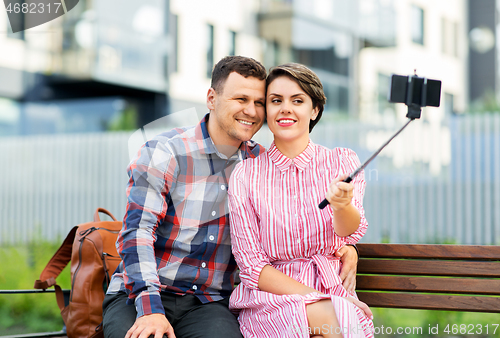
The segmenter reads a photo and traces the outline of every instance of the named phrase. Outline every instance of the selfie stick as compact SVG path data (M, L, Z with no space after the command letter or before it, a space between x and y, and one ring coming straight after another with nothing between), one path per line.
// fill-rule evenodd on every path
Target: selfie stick
M342 181L348 183L349 183L356 177L358 173L364 169L386 146L410 124L415 118L410 118L408 122L383 145L366 161L348 177L347 178ZM324 209L329 203L327 199L325 198L319 205L319 209Z
M419 119L421 115L421 107L430 106L438 107L440 104L441 81L437 80L432 80L418 77L415 70L415 76L407 76L393 75L391 79L391 88L389 96L389 102L400 103L405 103L408 108L408 112L406 116L410 120L398 131L361 166L353 172L350 176L343 180L343 182L350 183L381 151L415 119ZM326 197L319 205L319 209L324 209L329 203Z

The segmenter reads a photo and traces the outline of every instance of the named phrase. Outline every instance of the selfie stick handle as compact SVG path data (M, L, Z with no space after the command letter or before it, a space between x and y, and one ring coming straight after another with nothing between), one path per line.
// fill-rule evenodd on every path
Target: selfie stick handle
M349 183L356 177L358 173L364 169L386 146L409 125L409 123L413 121L416 118L409 118L409 121L398 131L384 144L366 161L364 163L345 179L344 178L343 182ZM324 209L329 203L327 199L325 198L319 205L319 209Z

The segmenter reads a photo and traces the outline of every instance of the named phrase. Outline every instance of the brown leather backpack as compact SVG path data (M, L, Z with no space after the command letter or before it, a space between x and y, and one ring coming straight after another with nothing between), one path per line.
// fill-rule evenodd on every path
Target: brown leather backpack
M51 286L55 288L57 302L66 327L68 338L75 338L102 337L102 304L110 278L121 260L117 253L115 245L117 237L122 225L110 212L102 208L98 208L94 215L94 222L87 223L74 227L69 233L61 246L48 263L41 274L40 279L35 282L34 289L45 289ZM63 292L55 279L62 271L71 259L71 291L68 305L65 304ZM107 213L114 221L100 221L99 212Z

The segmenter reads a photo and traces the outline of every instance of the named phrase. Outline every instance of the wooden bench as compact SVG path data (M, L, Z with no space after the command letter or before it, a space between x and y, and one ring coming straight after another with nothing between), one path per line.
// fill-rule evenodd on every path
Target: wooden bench
M358 244L360 255L358 266L357 285L357 294L360 299L372 307L465 311L500 313L500 246L442 245L382 244ZM16 338L65 336L64 330L56 332L9 336L4 336L0 338ZM39 290L20 290L8 293L36 292L44 292Z
M360 259L358 264L357 287L358 298L372 307L463 311L500 313L500 246L448 245L374 244L359 244Z
M62 337L66 337L66 330L64 325L60 331L48 332L33 333L12 335L1 335L0 338L49 338ZM0 294L8 294L12 295L19 294L38 294L55 293L55 289L48 289L44 290L36 289L30 289L26 290L0 290ZM66 304L67 304L69 300L70 290L63 290L63 292Z

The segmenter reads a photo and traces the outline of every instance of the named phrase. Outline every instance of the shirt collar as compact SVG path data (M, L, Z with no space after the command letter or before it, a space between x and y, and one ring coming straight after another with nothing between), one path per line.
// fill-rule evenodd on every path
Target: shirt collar
M308 165L314 156L315 144L310 140L308 145L303 152L293 159L291 159L282 154L275 145L274 140L272 143L268 151L269 156L273 163L282 171L287 171L293 163L301 173Z
M227 159L227 157L219 152L216 147L213 141L208 132L208 127L209 113L207 113L201 120L195 128L195 138L199 149L202 154L215 154L223 159ZM250 140L251 141L242 142L237 152L232 155L230 159L234 159L243 160L247 158L252 158L258 156L259 151L258 144Z

